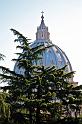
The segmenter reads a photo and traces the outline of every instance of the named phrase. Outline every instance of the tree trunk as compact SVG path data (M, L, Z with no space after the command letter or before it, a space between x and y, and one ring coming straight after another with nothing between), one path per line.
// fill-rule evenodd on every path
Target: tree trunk
M37 107L36 116L36 124L40 124L40 111L39 107Z

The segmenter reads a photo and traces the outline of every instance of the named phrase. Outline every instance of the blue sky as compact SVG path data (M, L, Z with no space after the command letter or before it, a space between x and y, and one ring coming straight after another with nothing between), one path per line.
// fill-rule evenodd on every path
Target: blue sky
M12 69L13 69L14 65L14 63L10 60L16 57L14 53L16 53L16 47L15 49L16 44L13 42L15 38L15 37L11 31L9 30L12 28L16 29L17 30L29 38L31 38L33 42L34 41L36 37L35 36L36 30L40 23L41 19L41 13L42 9L44 12L44 16L45 24L48 26L50 34L50 38L54 44L58 45L66 54L68 57L72 65L73 70L76 71L75 77L74 80L79 82L79 84L82 84L82 76L81 78L82 72L82 54L81 56L82 50L82 0L0 0L0 53L2 53L7 56L6 57L4 62L0 62L0 64Z

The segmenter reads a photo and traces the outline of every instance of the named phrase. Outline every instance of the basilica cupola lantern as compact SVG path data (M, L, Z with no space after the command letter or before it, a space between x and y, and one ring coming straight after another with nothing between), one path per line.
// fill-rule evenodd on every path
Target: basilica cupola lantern
M36 40L49 40L49 37L50 33L48 31L48 27L45 26L43 13L42 11L41 22L41 23L39 27L37 27L36 38Z

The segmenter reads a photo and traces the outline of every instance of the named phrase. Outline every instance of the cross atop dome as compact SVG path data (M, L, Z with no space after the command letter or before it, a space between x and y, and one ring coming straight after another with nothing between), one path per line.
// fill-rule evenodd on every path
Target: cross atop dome
M42 10L41 14L42 12L42 16L44 12Z
M44 13L42 10L41 14L42 12L42 16L41 17L43 21L44 18L43 13Z
M43 12L44 14L43 10L41 13L42 13L41 19L42 17L41 23L44 23L44 19Z

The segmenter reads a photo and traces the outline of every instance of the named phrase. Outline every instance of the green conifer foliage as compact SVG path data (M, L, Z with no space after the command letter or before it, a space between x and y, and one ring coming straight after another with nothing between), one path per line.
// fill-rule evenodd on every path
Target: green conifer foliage
M1 89L8 91L8 95L6 98L6 103L10 106L9 108L10 112L9 119L9 123L14 124L45 124L52 123L50 124L56 123L60 123L61 124L61 120L64 119L63 123L68 120L67 119L71 117L72 119L72 113L74 113L74 118L77 118L80 112L80 106L82 103L82 95L81 91L82 87L80 86L74 87L69 81L69 79L73 76L74 72L66 73L65 70L66 66L60 69L56 69L55 66L51 67L47 67L35 65L34 66L33 62L38 60L41 59L41 54L44 50L48 48L41 45L31 49L30 45L29 40L17 31L13 29L10 30L18 37L14 40L20 44L16 47L22 50L20 53L15 53L18 55L18 59L13 59L14 62L15 60L17 65L19 69L19 70L23 69L23 73L18 74L14 71L16 70L12 71L10 69L0 66L0 68L2 71L2 73L0 73L0 78L2 82L7 82L9 86L5 86Z

